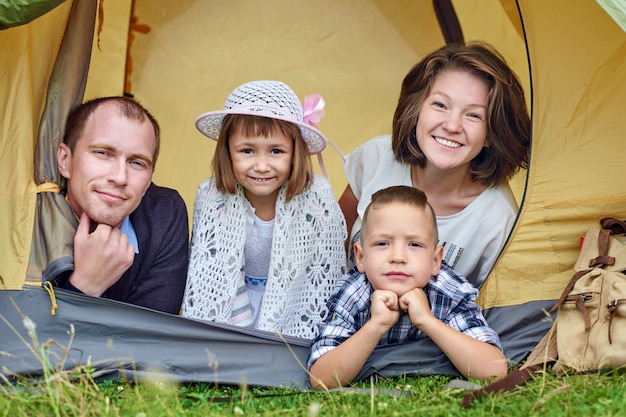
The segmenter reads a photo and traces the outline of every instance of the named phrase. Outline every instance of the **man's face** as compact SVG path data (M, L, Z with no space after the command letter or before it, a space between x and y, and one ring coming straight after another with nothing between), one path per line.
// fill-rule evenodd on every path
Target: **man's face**
M114 103L104 103L91 114L85 125L84 130L73 152L64 144L60 145L57 154L57 160L60 173L67 179L67 198L73 210L79 218L85 212L93 222L114 226L120 226L124 218L136 209L151 182L154 167L153 162L156 140L153 126L147 118L141 122L126 118L118 113Z

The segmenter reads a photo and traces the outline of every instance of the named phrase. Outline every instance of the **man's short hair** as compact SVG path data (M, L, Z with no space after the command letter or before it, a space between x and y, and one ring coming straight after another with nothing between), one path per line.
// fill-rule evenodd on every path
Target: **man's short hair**
M119 114L126 118L142 122L148 119L153 127L155 135L155 148L152 163L155 167L160 148L160 128L158 123L152 114L134 99L123 96L111 96L93 99L78 105L69 112L66 123L63 141L69 148L73 152L78 142L82 135L86 123L90 116L100 105L110 102L114 103Z

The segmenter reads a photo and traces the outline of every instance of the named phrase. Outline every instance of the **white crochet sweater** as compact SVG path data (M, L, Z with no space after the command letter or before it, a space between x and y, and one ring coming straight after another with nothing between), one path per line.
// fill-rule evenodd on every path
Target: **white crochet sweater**
M286 184L281 187L277 200L272 252L268 280L259 315L258 329L299 337L313 339L318 333L317 324L324 320L327 312L326 302L332 291L336 282L345 272L345 250L344 243L347 236L345 220L328 181L316 174L312 186L285 204ZM188 276L182 310L183 316L224 323L230 323L233 303L237 289L242 284L245 259L244 248L253 223L253 210L238 184L236 194L223 194L217 191L213 179L209 178L201 183L197 191L194 212Z

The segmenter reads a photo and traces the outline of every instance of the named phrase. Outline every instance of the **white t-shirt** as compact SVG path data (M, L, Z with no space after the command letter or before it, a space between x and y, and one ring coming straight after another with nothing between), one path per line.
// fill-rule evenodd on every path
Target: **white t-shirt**
M439 244L444 246L444 261L458 272L464 275L471 283L480 288L496 261L514 224L518 209L513 193L508 185L488 188L459 213L447 216L437 216ZM381 189L395 185L412 186L410 165L398 163L395 159L391 147L391 135L385 135L376 137L365 143L346 156L344 168L349 184L354 194L359 201L357 209L358 217L351 231L351 242L358 240L362 217L373 193Z
M269 274L270 261L271 257L274 228L274 219L267 221L261 219L254 214L254 221L251 232L250 238L246 240L245 249L245 279L252 312L253 327L258 329L258 320L264 294Z

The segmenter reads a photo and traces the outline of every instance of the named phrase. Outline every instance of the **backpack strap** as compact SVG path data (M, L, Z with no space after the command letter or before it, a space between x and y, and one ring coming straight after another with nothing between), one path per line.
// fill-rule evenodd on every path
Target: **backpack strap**
M591 260L590 259L589 267L596 267L613 266L616 258L608 256L609 240L610 235L615 235L626 234L626 222L613 218L603 218L600 222L602 229L598 238L599 256Z
M556 320L551 328L536 346L521 367L514 369L506 376L480 389L465 393L462 402L462 407L467 408L477 399L481 399L489 395L494 395L513 390L533 378L535 374L554 364L558 358L556 336ZM626 234L626 222L613 218L603 218L600 222L602 228L599 232L598 241L598 256L589 261L589 269L575 273L564 289L560 298L550 312L556 311L569 295L578 280L593 269L614 265L616 258L608 256L609 245L611 235Z
M595 267L602 268L605 266L610 266L614 265L615 261L615 257L608 256L608 252L612 230L607 228L604 228L599 231L598 241L598 245L599 253L598 257L594 258L589 261L589 267L593 268Z
M530 380L536 371L539 370L532 367L528 367L523 369L519 368L513 369L507 376L480 389L468 392L463 395L462 404L462 408L469 408L474 400L482 399L491 394L499 394L510 391Z
M609 229L613 235L626 234L626 222L613 218L603 218L600 222L602 229Z
M554 323L549 331L544 336L529 355L524 365L519 368L515 368L505 377L477 390L470 391L464 394L462 402L462 407L469 408L474 400L481 399L492 394L499 394L513 390L517 387L522 385L532 378L538 372L543 370L547 366L556 362L557 355L556 336L556 327Z
M577 272L570 280L563 291L560 298L557 302L551 309L549 313L556 311L566 299L572 290L577 281L583 276L592 270L590 269Z
M594 268L602 268L605 266L610 266L615 264L615 257L608 256L608 252L610 243L610 236L616 231L618 235L620 230L626 227L626 223L612 218L605 218L601 220L602 229L599 231L598 240L598 256L589 260L589 269L578 271L569 281L563 291L560 298L550 311L551 313L557 310L565 300L571 292L574 286L578 280L589 272Z

